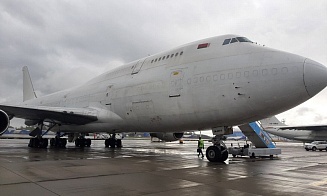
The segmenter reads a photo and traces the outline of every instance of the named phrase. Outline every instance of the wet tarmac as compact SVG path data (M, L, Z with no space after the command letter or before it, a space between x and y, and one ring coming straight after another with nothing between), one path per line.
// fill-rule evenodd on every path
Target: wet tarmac
M308 196L317 195L327 195L327 151L309 152L304 150L301 143L277 143L278 147L282 149L282 155L272 160L268 158L260 158L252 159L238 157L234 158L230 156L226 163L211 163L204 159L198 158L196 154L197 141L185 141L183 145L177 142L167 143L152 143L147 140L123 140L124 147L120 149L105 148L103 140L93 141L91 148L77 148L72 144L68 144L66 149L32 149L27 147L28 139L0 139L0 196L13 195L35 195L76 195L80 196L87 195L148 195L164 195L175 196L194 195L198 196L215 195L304 195ZM206 142L206 147L211 144Z

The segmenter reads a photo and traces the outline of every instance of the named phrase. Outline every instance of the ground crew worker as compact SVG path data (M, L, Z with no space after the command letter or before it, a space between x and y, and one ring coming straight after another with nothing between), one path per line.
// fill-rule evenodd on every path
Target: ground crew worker
M202 137L199 137L198 144L197 153L198 151L198 158L201 153L203 159L204 156L202 150L203 148L204 150L204 141L200 138Z

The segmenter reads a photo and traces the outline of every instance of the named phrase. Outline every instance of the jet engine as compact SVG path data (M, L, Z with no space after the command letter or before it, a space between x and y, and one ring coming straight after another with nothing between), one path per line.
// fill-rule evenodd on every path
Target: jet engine
M167 142L176 141L182 138L184 133L150 133L151 138L152 137L155 137L159 139Z
M2 135L7 129L9 127L10 121L9 117L4 111L0 110L0 135Z

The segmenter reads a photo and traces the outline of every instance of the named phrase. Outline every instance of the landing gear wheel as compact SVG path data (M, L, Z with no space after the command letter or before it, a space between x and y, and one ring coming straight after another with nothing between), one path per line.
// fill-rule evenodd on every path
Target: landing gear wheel
M105 140L105 147L116 148L114 147L121 148L122 146L122 141L121 139L117 139L116 140L115 135L114 133L111 137Z
M67 140L64 138L59 138L55 137L57 138L51 138L50 141L50 146L60 148L65 148L66 144L67 144Z
M115 148L115 143L116 143L114 138L109 138L108 141L109 139L109 144L110 148Z
M117 148L121 148L122 147L122 143L121 139L117 139L116 142L116 144Z
M75 146L78 147L90 147L91 145L91 139L79 138L75 140Z
M31 138L29 142L28 147L35 148L47 148L48 144L48 139L44 138Z
M209 147L208 147L206 151L206 155L207 159L211 162L219 162L221 159L221 153L220 149L216 146L211 146Z
M39 148L47 148L48 144L48 139L44 138L40 138L42 139L39 139Z
M85 143L87 147L90 147L91 145L91 139L86 139Z
M211 162L223 162L227 160L228 156L228 152L226 148L222 146L209 146L206 151L206 155L207 159Z
M109 139L105 139L105 147L107 147L108 149L109 145Z
M221 146L221 151L222 149L221 153L222 151L221 158L220 162L224 162L225 161L228 159L228 151L225 147Z

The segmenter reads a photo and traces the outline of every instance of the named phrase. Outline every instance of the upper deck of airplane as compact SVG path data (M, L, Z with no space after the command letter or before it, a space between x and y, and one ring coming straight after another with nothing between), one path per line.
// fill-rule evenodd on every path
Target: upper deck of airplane
M216 48L220 49L225 52L229 52L223 48L229 45L233 45L237 43L241 43L252 44L252 41L245 37L233 34L229 34L227 35L217 36L204 39L193 42L179 46L169 50L136 60L108 71L91 80L86 83L91 84L100 82L105 80L109 78L113 78L132 73L132 71L138 63L142 62L142 69L152 68L158 66L169 64L178 64L195 61L200 55L202 59L203 58L207 58L205 54L211 53L211 50L203 50L205 49ZM181 58L188 55L188 59ZM225 54L219 54L223 56Z

